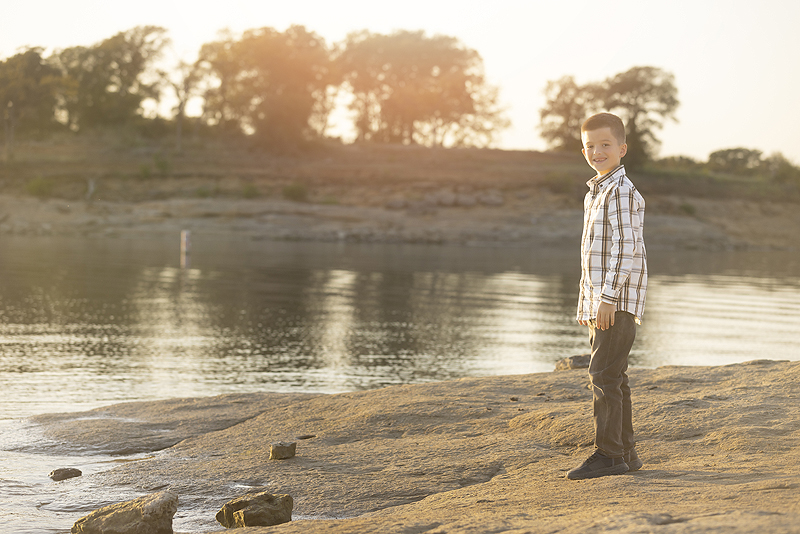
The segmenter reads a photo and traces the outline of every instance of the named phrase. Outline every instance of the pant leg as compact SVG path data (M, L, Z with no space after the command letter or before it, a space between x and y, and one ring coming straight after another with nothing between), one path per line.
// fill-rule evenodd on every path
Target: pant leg
M621 387L623 403L622 410L622 433L621 437L624 451L631 451L635 446L634 432L632 422L632 412L631 393L628 376L624 371L623 374L623 382ZM626 371L627 369L627 356L626 358Z
M634 443L630 391L627 374L628 356L634 341L636 332L636 324L633 315L626 312L616 312L614 326L604 331L590 325L590 338L592 349L589 371L593 394L593 406L595 433L595 446L609 457L622 457L625 450L632 448Z

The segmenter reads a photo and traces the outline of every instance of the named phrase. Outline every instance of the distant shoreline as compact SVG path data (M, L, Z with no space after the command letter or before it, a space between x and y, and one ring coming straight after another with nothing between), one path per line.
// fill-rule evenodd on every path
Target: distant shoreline
M186 229L206 234L239 235L253 239L322 242L360 242L522 246L573 246L579 241L582 223L582 200L592 171L578 154L484 149L439 149L416 146L369 144L343 145L325 144L304 152L274 154L252 151L238 143L195 142L178 154L154 142L129 147L121 140L81 137L18 145L14 161L0 166L0 235L43 235L114 236L173 233ZM798 250L800 230L800 187L767 180L654 167L630 174L646 200L645 239L649 248L704 250Z
M582 222L581 209L520 205L510 201L495 206L479 205L469 207L421 205L399 208L365 205L316 204L278 199L172 199L140 202L72 201L0 195L0 235L118 237L141 235L177 234L187 229L198 235L238 236L246 239L319 242L448 244L474 246L521 246L574 247L579 239ZM695 200L692 204L700 215L659 214L658 204L669 200L657 198L650 201L656 207L646 215L645 238L648 249L718 250L796 250L800 244L800 212L793 205L779 206L736 200Z

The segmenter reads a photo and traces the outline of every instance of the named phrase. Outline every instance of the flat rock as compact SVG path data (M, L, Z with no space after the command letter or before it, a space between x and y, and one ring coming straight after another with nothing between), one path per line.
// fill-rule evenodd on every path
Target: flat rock
M313 396L306 394L231 394L202 398L183 398L160 401L124 403L82 412L37 415L31 418L33 422L41 424L47 437L51 440L50 444L36 444L37 450L55 449L59 453L82 453L87 452L117 455L150 452L167 448L187 438L227 428L256 416L270 408L282 407Z
M788 532L800 522L800 475L785 466L798 465L800 454L800 362L756 361L720 367L669 367L629 370L638 453L645 466L635 473L584 481L567 481L565 474L592 453L591 392L587 390L585 372L567 372L474 378L340 394L312 396L266 409L262 414L215 432L197 434L153 456L92 475L100 486L123 484L144 490L169 484L170 490L193 499L196 508L219 509L234 488L257 487L294 497L294 521L280 526L281 533L441 532L454 533L515 532L604 532L703 533ZM316 435L303 443L303 453L290 462L269 462L269 446L282 436ZM146 419L159 410L158 403L141 403L140 418ZM270 532L257 526L247 532ZM206 530L215 529L212 516Z

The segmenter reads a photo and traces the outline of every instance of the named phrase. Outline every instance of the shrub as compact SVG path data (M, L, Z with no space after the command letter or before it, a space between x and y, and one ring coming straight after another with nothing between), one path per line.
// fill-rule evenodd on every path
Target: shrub
M141 179L146 180L150 179L152 176L152 172L151 168L149 164L141 164L139 170L140 171L139 175Z
M549 172L542 180L541 185L549 190L553 193L563 195L573 196L577 195L582 197L586 189L586 179L572 174L561 172Z
M308 192L306 187L302 184L297 183L293 183L288 185L283 188L282 193L283 197L289 200L299 202L306 202L308 199Z
M156 154L154 157L154 164L156 169L161 175L165 175L169 174L171 166L170 162L164 155L160 154Z
M46 197L50 195L54 187L53 181L49 179L41 177L37 177L27 182L26 187L27 192L32 195L38 197Z
M259 195L259 191L257 187L253 184L246 184L242 190L242 197L249 199L255 198Z

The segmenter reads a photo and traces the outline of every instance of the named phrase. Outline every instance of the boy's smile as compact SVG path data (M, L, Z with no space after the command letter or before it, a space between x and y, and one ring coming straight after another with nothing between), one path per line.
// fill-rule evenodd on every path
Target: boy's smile
M627 149L627 144L620 144L611 131L610 127L604 127L594 130L584 131L582 134L583 147L582 152L588 164L597 171L599 175L604 175L619 166L622 158L626 153Z

